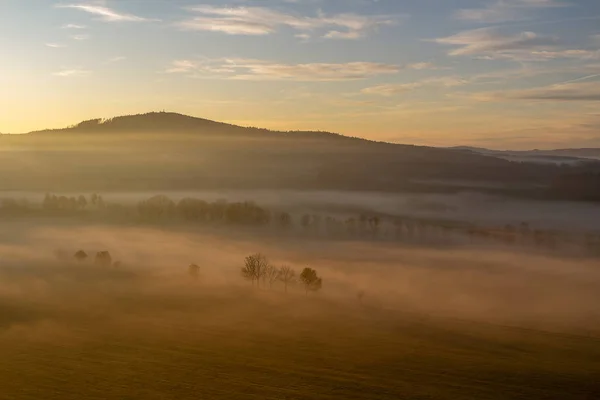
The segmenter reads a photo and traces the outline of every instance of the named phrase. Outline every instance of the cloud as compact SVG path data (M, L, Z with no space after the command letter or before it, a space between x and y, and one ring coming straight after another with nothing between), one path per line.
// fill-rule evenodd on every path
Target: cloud
M499 95L501 97L512 99L539 100L566 101L600 101L600 82L574 82L557 84L546 87L530 89L511 91L506 92Z
M423 62L419 63L412 64L408 67L411 69L420 70L433 69L437 69L437 68L433 63L427 62Z
M595 102L600 101L600 81L590 82L588 81L598 78L600 75L595 74L547 86L525 89L511 90L491 92L467 93L466 97L472 100L483 102L498 101L511 101L518 100L541 101L566 102Z
M359 80L379 75L394 74L400 71L401 67L397 65L369 62L327 63L287 64L260 60L248 59L220 59L199 61L189 60L176 60L165 72L170 73L182 73L197 76L219 76L225 79L244 80L280 80L303 81L332 81Z
M83 25L75 24L66 24L61 27L63 29L87 29L87 27Z
M375 86L366 88L360 91L364 94L384 96L388 97L412 91L419 88L426 87L446 87L446 88L459 86L467 84L469 81L459 77L449 76L444 77L436 77L414 82L399 84L388 84Z
M63 8L80 10L98 16L100 20L107 22L136 22L157 21L155 20L146 18L131 14L121 13L113 9L97 4L92 3L88 4L84 3L79 3L75 4L59 4L55 6L58 8Z
M300 16L263 7L218 7L206 5L191 7L187 9L197 15L176 24L183 30L219 32L232 35L266 35L274 33L279 29L285 27L300 31L304 40L308 38L307 33L317 30L322 30L320 36L331 39L357 39L362 37L382 26L396 24L403 16L361 15L347 13L330 16L320 13L315 17Z
M66 70L59 71L54 73L53 75L61 77L72 77L85 76L91 74L91 71L79 69L64 69Z
M462 20L473 21L481 23L493 23L524 20L531 19L532 15L532 11L545 9L548 8L567 7L569 4L555 0L498 0L488 4L487 6L479 8L461 9L455 13L455 18Z
M519 59L533 54L551 51L558 49L558 40L555 36L540 35L533 32L522 32L514 34L502 34L499 30L492 28L483 28L465 31L448 37L433 39L435 43L457 47L447 54L454 56L461 56L466 55L477 56L481 58L496 59L506 58Z
M90 36L86 34L80 34L78 35L73 35L70 37L74 40L81 41L86 40L90 38Z
M45 44L47 47L54 48L62 48L66 47L65 45L57 43L47 43Z

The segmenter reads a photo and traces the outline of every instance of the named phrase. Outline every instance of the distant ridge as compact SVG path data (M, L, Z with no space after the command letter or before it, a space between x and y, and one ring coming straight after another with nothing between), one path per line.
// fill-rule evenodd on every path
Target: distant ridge
M536 149L532 150L495 150L483 148L466 146L459 146L449 148L471 154L479 154L501 158L511 161L523 162L546 163L575 163L596 161L600 161L600 148L583 148L565 149L543 150Z
M292 135L296 137L313 138L320 138L327 137L341 139L362 140L372 142L376 141L323 131L280 131L254 127L247 127L171 112L161 111L113 117L106 119L99 118L88 120L61 129L48 129L30 132L27 134L54 133L142 133L165 132L184 133L201 133L206 130L215 133L222 133L246 135L259 133L265 135L276 137L283 135Z
M481 191L530 197L554 196L564 198L565 189L552 194L547 190L564 176L582 176L579 186L587 186L587 174L600 174L600 163L566 159L558 154L550 156L532 152L521 154L466 147L442 148L381 142L320 131L281 131L239 126L171 112L151 112L142 114L84 121L62 129L38 131L20 135L6 135L2 139L4 148L17 150L5 152L0 160L0 190L31 190L56 191L88 189L92 191L123 190L270 189L375 191L381 192L448 191ZM596 198L596 194L573 189L576 199Z

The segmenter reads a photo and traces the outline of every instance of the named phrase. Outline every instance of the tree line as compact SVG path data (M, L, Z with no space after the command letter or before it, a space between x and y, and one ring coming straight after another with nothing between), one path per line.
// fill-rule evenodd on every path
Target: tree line
M290 285L299 282L303 285L306 293L319 291L322 287L322 280L314 269L306 267L302 271L298 276L296 271L289 266L285 265L278 267L270 263L266 257L262 253L257 253L246 257L244 261L244 265L241 270L241 274L243 278L251 282L253 287L260 288L262 283L263 287L268 286L271 290L276 283L282 283L286 293Z
M107 202L99 194L72 196L46 194L40 208L26 200L3 199L0 204L0 213L11 215L33 215L38 212L54 215L67 215L93 212L103 216L112 217L134 218L146 223L177 220L200 224L219 224L269 227L315 235L340 238L358 238L392 240L409 243L450 244L462 238L472 242L495 242L509 246L531 246L553 250L563 245L570 246L577 245L590 255L600 256L600 232L589 232L578 234L536 228L525 222L515 225L510 224L496 227L482 226L454 221L406 216L392 216L373 213L364 213L345 217L307 213L293 215L288 212L270 210L250 201L238 202L229 202L225 200L209 201L190 197L175 201L164 195L154 196L130 206Z

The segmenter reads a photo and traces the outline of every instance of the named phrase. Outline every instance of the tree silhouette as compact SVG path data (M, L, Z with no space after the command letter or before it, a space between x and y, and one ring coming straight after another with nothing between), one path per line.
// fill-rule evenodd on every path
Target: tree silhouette
M278 279L284 284L285 292L287 292L288 286L289 285L295 282L296 278L296 274L295 272L291 267L287 266L282 266L279 270Z
M292 218L290 214L286 212L284 212L280 214L278 219L279 221L279 225L283 228L289 228L292 224Z
M300 281L304 284L306 294L310 291L319 291L322 287L322 279L318 277L316 270L306 267L300 275Z
M280 270L274 266L270 264L268 264L265 268L264 272L263 279L269 283L269 288L272 288L273 284L279 280L279 276Z
M82 250L78 250L74 255L74 257L77 261L82 262L86 260L88 256L86 252Z
M311 223L311 215L307 214L304 214L301 218L301 224L303 228L307 228L310 227Z
M176 207L175 203L169 198L163 195L158 195L139 203L138 206L138 212L141 217L152 220L159 219L173 215ZM101 197L96 197L96 204L101 205Z
M86 196L80 195L77 200L77 204L79 209L85 209L88 203L85 197Z
M246 279L251 281L253 285L256 280L257 287L260 287L260 280L264 275L266 271L268 264L268 259L263 255L259 253L245 257L245 261L244 266L241 271L243 277Z
M188 267L188 272L190 276L194 279L198 279L200 271L200 267L198 265L194 264L190 264Z
M111 266L112 264L112 258L109 252L107 251L101 251L96 254L95 259L95 263L102 266Z

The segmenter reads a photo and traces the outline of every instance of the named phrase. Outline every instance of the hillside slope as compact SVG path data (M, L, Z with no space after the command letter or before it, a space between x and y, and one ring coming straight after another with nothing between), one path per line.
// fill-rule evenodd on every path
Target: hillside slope
M212 188L327 189L394 191L457 190L453 182L480 187L483 182L487 189L522 193L538 190L562 175L597 171L596 167L545 165L512 162L491 156L458 150L377 142L325 132L283 132L237 126L178 114L161 112L119 117L107 120L90 120L64 129L39 131L24 135L3 135L0 140L3 151L0 161L0 190L176 190ZM451 185L439 186L440 181Z

